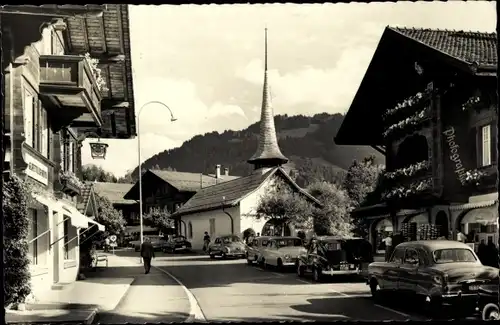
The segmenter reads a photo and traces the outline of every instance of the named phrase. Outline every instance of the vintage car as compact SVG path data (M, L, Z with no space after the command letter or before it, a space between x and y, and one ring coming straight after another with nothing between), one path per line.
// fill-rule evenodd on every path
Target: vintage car
M500 320L499 305L499 301L498 282L488 282L490 283L485 283L480 286L478 294L478 310L480 314L482 320Z
M497 283L499 269L482 265L475 253L469 246L461 242L446 240L422 240L402 243L396 246L388 262L374 262L369 265L367 281L374 299L380 299L384 294L389 293L409 294L425 302L425 307L428 312L434 313L439 311L443 305L450 305L460 304L461 309L465 307L475 309L479 288L486 283Z
M314 281L319 282L323 280L325 276L346 275L362 275L363 270L367 270L369 263L373 262L372 245L365 239L359 238L332 236L325 236L312 240L306 253L299 256L296 265L297 275L302 278L307 273L311 274Z
M208 251L210 258L214 259L217 255L224 259L229 257L240 258L246 258L246 246L242 240L238 236L232 235L226 235L224 236L217 237L213 243L209 245Z
M172 253L190 251L192 248L192 244L183 236L171 236L162 247L162 251L166 253Z
M152 245L155 250L162 250L163 246L167 243L167 241L163 236L157 235L149 235L147 236L143 236L150 239ZM131 241L130 244L134 249L137 252L141 251L140 250L141 245L140 240L134 240L136 241Z
M264 267L271 265L279 268L292 267L296 264L297 257L306 251L303 245L303 241L298 237L293 237L272 237L269 239L266 247L262 249L260 257L257 261Z
M252 242L247 245L247 252L246 256L248 265L252 265L259 260L263 249L267 246L268 242L271 237L267 236L263 236L255 238L254 238Z

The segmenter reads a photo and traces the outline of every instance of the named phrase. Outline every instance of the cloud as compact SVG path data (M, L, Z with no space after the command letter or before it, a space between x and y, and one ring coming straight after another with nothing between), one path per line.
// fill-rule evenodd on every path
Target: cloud
M327 69L320 69L308 66L298 70L283 73L274 69L269 69L269 77L275 113L300 114L305 113L303 109L304 104L309 104L308 114L312 114L326 111L331 113L343 112L347 110L364 75L375 49L358 45L358 46L344 49L334 67ZM263 81L263 63L261 59L253 59L247 65L236 70L236 76L252 84L261 85Z

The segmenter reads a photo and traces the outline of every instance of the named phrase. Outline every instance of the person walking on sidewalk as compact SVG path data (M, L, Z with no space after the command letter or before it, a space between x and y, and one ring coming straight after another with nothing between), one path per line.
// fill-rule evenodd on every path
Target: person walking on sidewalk
M109 237L106 237L105 239L104 252L109 252L110 241Z
M210 237L208 233L208 232L205 231L204 233L203 242L204 240L203 250L204 252L208 252L208 250L210 243Z
M141 246L141 256L143 259L145 274L149 274L151 267L151 260L155 257L154 248L150 241L148 237L145 237L144 240L143 244Z

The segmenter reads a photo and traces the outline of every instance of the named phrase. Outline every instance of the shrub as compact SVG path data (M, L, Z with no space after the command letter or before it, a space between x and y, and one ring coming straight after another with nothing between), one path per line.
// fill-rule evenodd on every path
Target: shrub
M10 177L4 182L3 191L3 195L2 210L4 221L4 307L10 304L15 304L24 303L26 298L31 292L31 279L29 267L30 262L28 256L28 229L29 225L28 210L28 203L30 199L30 192L25 183L15 175Z

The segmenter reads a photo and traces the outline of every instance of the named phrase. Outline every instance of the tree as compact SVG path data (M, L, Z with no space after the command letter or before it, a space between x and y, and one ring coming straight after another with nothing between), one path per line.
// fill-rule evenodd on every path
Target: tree
M86 181L109 182L115 183L118 181L116 177L112 173L105 171L102 167L91 164L82 167L82 172L83 180Z
M344 187L351 201L352 208L357 208L364 204L367 197L370 193L374 191L379 181L381 175L385 168L384 166L375 164L375 156L370 156L365 158L360 162L354 160L347 172L344 182ZM355 231L358 235L365 237L368 233L368 223L363 219L354 219Z
M170 230L175 227L174 220L170 218L170 214L167 210L158 208L153 208L149 213L143 216L144 223L149 226L156 228L163 233L167 233Z
M312 229L312 220L314 209L314 205L306 200L304 196L293 191L288 185L278 180L273 187L260 198L256 211L256 218L259 219L263 218L270 221L279 226L284 230L283 225L290 224L297 228Z
M132 184L136 182L136 181L132 176L132 170L128 170L126 174L123 176L119 178L118 177L117 183L125 183Z
M310 185L307 189L308 192L322 203L321 207L315 209L313 220L314 231L318 235L333 235L348 236L352 235L353 226L351 221L350 214L351 206L350 199L346 191L338 185L326 182L317 182Z
M30 192L25 183L15 175L3 182L2 214L3 216L4 252L4 307L10 304L15 304L24 303L26 299L31 293L31 289L28 250L28 229L30 225L28 214L28 203Z
M115 209L112 204L107 198L101 196L95 195L98 207L98 214L96 217L96 221L106 227L105 232L97 235L102 239L107 237L111 235L116 235L118 236L124 233L126 222L122 214L122 212Z

